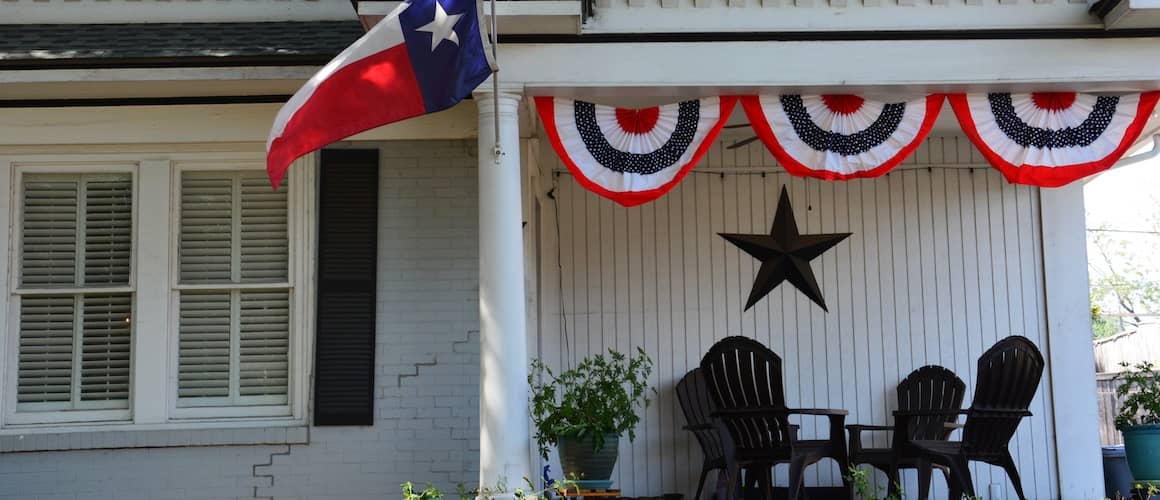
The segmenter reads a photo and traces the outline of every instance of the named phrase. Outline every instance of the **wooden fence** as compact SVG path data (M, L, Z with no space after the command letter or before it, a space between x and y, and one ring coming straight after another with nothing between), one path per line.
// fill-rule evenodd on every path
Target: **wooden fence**
M1105 446L1123 444L1122 437L1119 431L1115 428L1114 419L1124 399L1116 394L1116 388L1122 383L1113 379L1118 373L1097 373L1097 394L1099 410L1101 444Z
M1118 372L1122 370L1120 363L1125 362L1134 365L1141 361L1155 361L1160 360L1160 325L1152 324L1140 325L1139 330L1122 333L1103 339L1094 342L1095 359L1097 372L1106 373Z

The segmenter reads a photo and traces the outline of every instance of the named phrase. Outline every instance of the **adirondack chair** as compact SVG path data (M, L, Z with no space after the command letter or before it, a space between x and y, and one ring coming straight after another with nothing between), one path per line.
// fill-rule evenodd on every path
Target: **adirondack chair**
M1037 390L1045 364L1042 354L1029 339L1019 336L1012 336L999 341L981 356L978 362L976 388L971 407L966 410L902 410L895 412L896 421L902 418L904 429L919 417L966 415L961 441L931 440L913 440L909 442L922 462L928 461L948 467L951 473L950 498L959 499L965 491L971 498L976 497L968 465L968 461L979 461L1001 467L1006 471L1020 500L1026 500L1015 464L1009 450L1009 443L1022 419L1031 415L1028 408Z
M708 473L713 470L725 469L727 464L725 458L727 443L719 430L716 420L712 415L716 410L712 403L705 378L700 368L695 368L687 373L677 384L675 388L676 395L687 423L684 429L693 433L701 449L704 460L694 500L700 500Z
M696 492L692 499L700 500L707 477L710 471L726 469L725 455L732 445L719 422L713 415L716 410L708 391L707 381L700 367L692 369L676 384L675 391L687 424L682 428L693 433L702 451L703 463ZM798 425L789 424L795 438L798 430ZM730 478L735 481L742 478Z
M785 403L781 359L773 352L755 340L738 336L724 338L712 346L701 362L709 393L718 410L712 414L719 419L732 445L724 455L730 479L739 477L742 467L756 473L767 499L772 498L772 466L781 463L789 463L789 499L799 499L803 488L803 472L806 467L828 457L837 461L841 471L848 470L848 463L843 428L846 411L825 409L788 409ZM799 440L789 421L789 415L809 415L824 416L829 419L829 440ZM730 481L727 498L734 498L735 481ZM843 475L843 485L849 494L849 486Z
M890 482L889 493L899 495L899 469L918 469L919 481L918 496L920 500L928 499L932 470L930 462L920 463L919 455L906 443L916 440L947 440L956 428L957 413L953 415L931 415L915 416L909 419L909 436L898 426L898 420L895 426L849 425L849 454L851 464L868 464L885 472ZM920 368L912 372L897 385L898 410L941 410L957 412L961 409L965 393L965 383L950 370L941 366L929 365ZM890 448L862 448L862 433L866 431L893 431ZM944 467L938 466L946 478L950 484L949 471Z

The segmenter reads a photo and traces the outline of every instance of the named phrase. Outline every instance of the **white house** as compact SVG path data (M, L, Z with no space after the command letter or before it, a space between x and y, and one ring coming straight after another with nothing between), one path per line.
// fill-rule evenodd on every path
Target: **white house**
M373 130L297 161L283 189L270 192L263 169L265 139L277 108L315 71L395 4L333 0L2 0L0 10L0 321L0 499L394 498L402 481L431 482L443 488L539 474L526 412L526 363L533 356L555 365L609 348L642 348L656 360L657 402L646 411L635 443L623 442L614 479L625 495L693 494L701 453L686 432L671 389L716 339L735 334L757 338L784 357L789 405L849 409L849 423L889 424L896 382L916 367L933 363L951 368L972 387L977 356L998 339L1016 333L1032 339L1048 358L1048 371L1012 446L1029 498L1103 498L1087 284L1082 188L1010 185L966 139L947 108L922 146L891 174L873 179L833 182L788 176L759 143L727 150L748 128L728 129L685 181L655 202L627 209L587 191L571 177L548 142L530 97L555 95L635 108L706 96L770 93L904 95L950 92L1136 92L1160 89L1160 21L1145 1L1030 0L507 0L498 2L500 94L486 84L456 108ZM781 185L788 185L802 232L851 232L854 236L813 262L829 313L785 285L742 314L756 265L715 233L766 231ZM974 478L985 498L1016 498L1002 470L976 464ZM837 466L811 467L807 485L837 484ZM496 163L490 143L498 123L506 155ZM824 433L824 425L806 419L802 434ZM1153 119L1139 142L1160 127ZM746 123L739 109L729 123Z

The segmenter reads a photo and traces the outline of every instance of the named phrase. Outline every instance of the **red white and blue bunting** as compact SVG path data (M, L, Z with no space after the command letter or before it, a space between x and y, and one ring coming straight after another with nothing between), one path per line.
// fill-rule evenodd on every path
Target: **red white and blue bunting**
M736 101L733 96L706 98L661 106L638 109L618 108L569 99L549 97L536 97L536 105L549 139L560 158L583 186L624 206L634 206L654 200L672 189L707 152L731 113Z
M827 180L842 180L877 177L891 170L913 153L930 132L940 111L943 99L942 95L933 95L906 101L889 103L869 100L855 95L762 95L742 97L742 103L749 120L758 136L781 165L792 175L812 177Z
M992 165L1003 173L1009 182L1046 187L1057 187L1109 168L1120 159L1140 135L1156 104L1160 92L1116 96L1101 96L1071 93L1048 93L1016 94L1002 93L949 95L949 100L963 131Z

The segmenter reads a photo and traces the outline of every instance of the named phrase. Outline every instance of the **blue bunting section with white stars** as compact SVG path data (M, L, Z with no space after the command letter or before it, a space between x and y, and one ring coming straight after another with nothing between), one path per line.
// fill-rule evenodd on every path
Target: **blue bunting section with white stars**
M1159 92L1113 96L1052 92L1048 93L1016 94L1003 93L950 95L949 100L963 131L993 166L1002 172L1009 182L1046 187L1057 187L1110 168L1120 159L1141 134L1157 103Z
M733 96L705 98L661 106L637 109L618 108L569 99L550 97L536 97L536 105L549 139L560 158L583 186L624 206L634 206L657 199L673 188L709 149L731 113L736 101Z
M790 174L827 180L844 180L876 177L884 174L909 157L928 135L938 116L943 100L942 94L898 102L882 102L865 99L859 95L772 95L746 96L741 98L747 116L758 136L776 159Z

